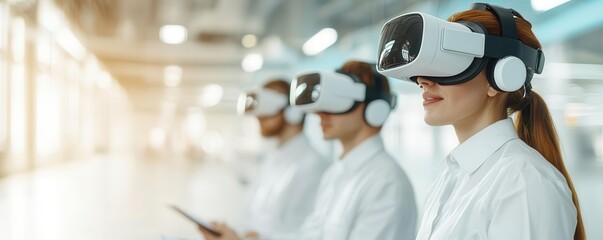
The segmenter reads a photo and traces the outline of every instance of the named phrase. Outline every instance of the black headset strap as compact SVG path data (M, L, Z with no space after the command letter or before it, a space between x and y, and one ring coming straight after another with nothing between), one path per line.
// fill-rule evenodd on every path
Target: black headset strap
M374 81L373 88L376 89L383 89L383 85L384 85L382 78L379 75L373 68L372 73ZM374 67L373 65L372 67Z
M367 103L373 100L380 99L384 100L389 104L392 109L393 107L393 95L389 92L384 90L384 85L385 85L384 81L387 81L387 78L383 75L382 75L378 72L377 71L376 64L371 64L371 71L373 76L374 82L373 87L367 89L366 98L368 99Z
M497 18L501 31L501 35L500 37L489 34L485 34L486 38L485 54L483 55L494 58L501 58L505 56L512 55L521 59L527 67L537 73L541 73L543 69L545 57L541 49L536 49L523 43L518 39L517 28L514 17L524 18L523 16L513 9L509 9L486 3L474 3L471 9L491 11ZM499 47L501 46L506 46L503 48Z
M498 6L486 3L475 3L472 8L479 10L486 10L492 12L498 19L501 31L501 36L507 38L514 39L518 39L517 34L517 27L514 18L513 14L514 10L500 7Z
M541 73L543 69L544 63L544 54L541 49L535 49L529 46L522 43L521 41L497 36L485 34L486 39L485 44L485 50L484 55L489 57L496 58L502 58L506 56L511 55L515 56L522 60L526 66L533 70L537 73ZM500 46L506 46L505 48L501 48Z

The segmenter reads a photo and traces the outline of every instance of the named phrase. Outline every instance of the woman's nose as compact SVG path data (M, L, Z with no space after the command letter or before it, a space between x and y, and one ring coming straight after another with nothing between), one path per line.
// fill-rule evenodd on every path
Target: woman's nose
M418 77L417 80L418 84L422 87L432 86L436 83L423 77Z

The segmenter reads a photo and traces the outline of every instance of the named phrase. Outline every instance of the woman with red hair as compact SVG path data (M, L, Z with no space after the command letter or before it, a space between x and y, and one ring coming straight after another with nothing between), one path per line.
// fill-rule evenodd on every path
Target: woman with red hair
M544 64L544 55L529 23L516 11L488 4L475 4L473 9L454 14L447 22L421 13L410 13L390 20L383 28L378 71L387 76L413 80L423 89L424 121L431 126L453 125L460 144L445 158L446 167L429 192L417 239L585 239L585 235L577 195L562 159L557 134L545 100L531 88L532 74L541 72ZM467 66L457 67L466 56L470 56ZM515 123L511 118L515 113Z

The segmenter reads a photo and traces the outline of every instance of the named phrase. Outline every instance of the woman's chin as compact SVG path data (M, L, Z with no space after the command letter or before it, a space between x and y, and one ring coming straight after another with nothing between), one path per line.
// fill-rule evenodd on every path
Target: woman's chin
M425 123L431 126L442 126L447 125L449 124L440 119L435 118L427 116L425 116L424 119Z

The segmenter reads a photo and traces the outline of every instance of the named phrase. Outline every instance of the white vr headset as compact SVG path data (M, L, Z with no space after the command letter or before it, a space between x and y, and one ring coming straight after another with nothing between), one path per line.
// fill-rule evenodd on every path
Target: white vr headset
M383 76L375 77L375 87L368 87L355 76L339 72L333 72L319 71L299 75L291 82L290 104L296 108L308 112L324 112L332 114L345 114L355 109L359 104L363 102L367 104L365 109L364 116L365 121L371 126L378 127L383 125L389 113L395 106L395 96L383 90L383 81L387 79Z
M501 30L501 36L490 35L481 24L474 22L451 22L423 13L418 12L405 14L394 18L386 22L382 30L378 54L377 70L385 76L417 82L416 78L421 76L442 85L451 85L463 83L472 79L486 66L489 84L498 91L512 92L529 85L534 73L542 73L545 58L541 49L535 49L518 40L514 17L524 18L514 10L483 3L475 3L473 9L491 11L498 19Z
M286 121L290 124L297 124L301 123L304 117L304 113L301 111L293 108L289 106L288 97L286 94L279 93L269 89L263 88L261 89L256 89L250 90L241 94L238 99L237 110L238 114L247 114L259 117L268 117L277 115L282 110L284 110L284 116Z

